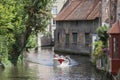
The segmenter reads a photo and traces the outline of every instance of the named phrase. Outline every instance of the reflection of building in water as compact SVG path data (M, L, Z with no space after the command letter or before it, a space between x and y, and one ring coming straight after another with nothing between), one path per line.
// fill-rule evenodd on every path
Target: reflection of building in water
M57 77L58 80L66 80L66 78L69 80L70 78L70 67L68 66L66 67L54 67L54 76Z

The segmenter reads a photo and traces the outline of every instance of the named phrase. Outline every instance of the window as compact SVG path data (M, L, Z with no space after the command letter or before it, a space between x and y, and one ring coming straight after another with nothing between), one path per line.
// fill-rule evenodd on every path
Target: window
M57 6L53 6L52 10L52 14L57 14Z
M76 45L77 43L77 33L72 33L73 37L73 44Z
M113 37L114 45L114 57L116 60L119 56L117 55L119 54L118 51L119 51L118 48L118 41L116 37L114 39Z
M54 19L55 18L51 19L51 25L55 25L56 24L56 20Z
M68 48L69 44L69 34L66 34L66 45Z
M59 38L60 40L60 34L59 32L57 37L58 41L58 44L60 42Z
M53 19L53 25L57 24L56 23L55 19Z
M90 38L90 34L89 33L85 33L85 45L88 46L89 46Z

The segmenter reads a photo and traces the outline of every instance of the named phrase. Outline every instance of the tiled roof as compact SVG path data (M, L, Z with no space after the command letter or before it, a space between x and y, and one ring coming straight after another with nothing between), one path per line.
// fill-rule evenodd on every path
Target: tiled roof
M110 34L120 34L120 24L118 20L113 24L113 25L108 32Z
M99 13L100 7L99 9L100 3L100 1L98 0L72 0L61 12L57 15L56 19L57 21L70 20L92 20L98 17L99 17Z

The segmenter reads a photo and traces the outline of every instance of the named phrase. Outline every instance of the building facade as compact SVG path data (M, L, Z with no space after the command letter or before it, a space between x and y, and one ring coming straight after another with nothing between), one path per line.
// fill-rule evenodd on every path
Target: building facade
M109 72L114 75L117 75L119 73L120 67L120 0L111 0L111 4L113 5L109 6L113 9L112 10L110 14L112 15L113 19L111 21L111 27L109 31L108 30L109 36L109 63L110 61L109 65L110 64Z
M61 10L63 6L66 2L68 0L53 0L53 4L51 12L53 17L51 20L51 22L49 26L49 30L51 34L52 39L54 40L54 31L56 28L56 23L55 18L57 15Z
M105 26L109 26L109 22L110 18L109 19L110 13L110 0L101 0L101 20L102 26L107 25Z
M120 69L120 42L119 44L120 40L120 0L102 0L102 14L101 19L102 17L102 23L106 23L109 24L110 30L109 28L108 35L109 33L109 38L108 42L110 43L108 43L109 49L109 54L107 55L108 59L108 63L104 65L107 65L108 67L105 66L106 70L107 70L113 75L119 74L118 73Z
M99 14L100 1L98 0L71 0L67 6L60 12L56 18L56 24L57 28L56 26L55 37L55 50L62 51L64 51L76 53L91 53L92 39L92 35L95 34L96 29L98 28L100 19L99 20L100 12Z
M38 46L44 46L53 45L54 39L54 31L56 28L56 21L54 19L60 11L65 3L66 3L67 0L53 0L52 7L51 11L52 17L50 21L50 24L47 26L46 31L51 35L47 36L41 33L38 33Z

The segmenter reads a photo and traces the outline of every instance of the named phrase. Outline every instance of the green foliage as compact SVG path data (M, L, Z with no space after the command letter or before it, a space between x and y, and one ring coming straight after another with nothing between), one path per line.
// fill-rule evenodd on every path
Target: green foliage
M98 27L98 29L96 31L98 35L100 41L101 40L102 41L105 47L107 47L107 43L108 39L109 36L107 32L108 32L109 28L110 27L104 26L100 26L102 27Z
M93 55L96 59L100 58L102 55L102 49L103 45L102 41L97 41L94 43L95 47Z
M49 23L49 19L52 17L50 13L51 13L51 5L52 1L50 0L0 0L0 33L0 46L1 44L0 51L0 55L5 56L9 56L9 60L14 64L15 63L16 65L18 58L23 51L25 47L36 47L36 39L33 33L35 33L35 34L40 31L44 31L47 26ZM6 58L7 60L7 57Z
M92 59L94 64L96 64L96 61L99 59L103 60L101 62L102 67L105 66L103 67L107 67L106 64L108 64L107 57L108 51L108 47L107 49L108 45L108 40L109 36L107 32L108 32L109 28L110 27L104 26L100 26L102 27L98 27L98 29L96 31L98 35L99 39L99 40L94 43L95 48L92 55Z
M28 22L29 22L31 23L27 23L31 26L32 26L33 29L38 32L39 31L44 31L45 30L45 26L46 28L49 23L50 18L52 17L50 13L51 11L51 5L52 1L50 0L30 0L28 1L24 1L25 3L25 7L24 11L27 13L28 17Z
M0 0L0 15L1 13L0 18L0 36L1 52L0 50L2 57L2 61L6 63L9 61L7 61L9 54L7 53L12 52L13 48L12 47L14 43L15 45L16 39L16 37L15 39L16 35L17 35L23 32L23 28L25 28L21 25L24 25L20 23L22 23L21 15L23 15L19 13L24 11L23 10L22 5L17 3L17 1L13 0Z
M43 35L47 37L50 37L50 32L49 31L45 31L44 33L43 31Z
M10 64L10 62L8 60L8 54L9 46L10 42L9 45L6 39L7 39L7 38L1 35L0 36L0 62L2 62L6 65Z
M28 40L28 42L26 46L27 49L36 48L37 46L37 38L35 34L34 34L30 35L30 36Z

